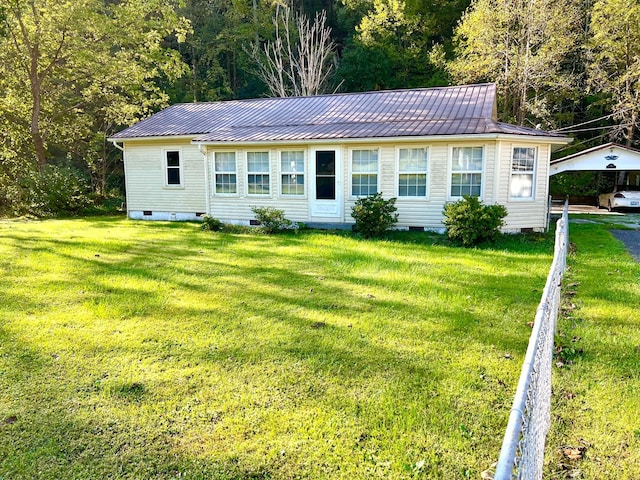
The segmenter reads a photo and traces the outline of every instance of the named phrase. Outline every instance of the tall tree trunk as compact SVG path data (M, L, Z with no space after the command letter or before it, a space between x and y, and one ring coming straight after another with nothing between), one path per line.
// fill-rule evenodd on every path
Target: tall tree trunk
M259 46L260 38L259 40L258 25L258 9L257 0L253 0L253 20L255 32L255 45L257 49Z
M47 162L45 144L43 136L40 127L41 97L41 83L38 74L38 59L39 57L38 46L36 43L31 54L30 84L33 103L31 125L31 135L38 165L39 172L42 173Z
M637 120L637 112L634 110L631 115L631 117L629 123L627 127L627 133L626 146L631 147L633 146L635 128Z

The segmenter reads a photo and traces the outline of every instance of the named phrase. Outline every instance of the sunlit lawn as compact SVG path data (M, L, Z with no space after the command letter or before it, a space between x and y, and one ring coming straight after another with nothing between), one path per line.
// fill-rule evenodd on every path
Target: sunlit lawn
M263 479L476 478L497 459L533 318L551 259L552 247L549 238L508 238L496 247L470 250L449 247L438 234L397 233L385 241L365 241L343 234L306 231L296 235L220 234L200 231L194 223L135 222L117 218L95 218L84 220L0 221L0 463L0 479L139 478ZM585 354L563 371L562 389L576 393L556 414L562 418L576 410L586 422L588 414L577 405L581 395L595 389L604 396L606 383L620 387L629 374L638 393L637 372L630 363L610 365L624 349L588 348L587 320L567 332L584 337ZM576 302L586 315L591 296L603 293L580 278ZM599 381L586 380L580 369L598 362L606 359ZM610 434L638 449L631 425ZM581 436L578 421L559 434L559 438ZM605 395L617 398L621 410L629 407L618 389ZM627 259L625 275L639 274ZM622 342L624 338L606 335L604 340ZM620 327L613 318L606 331ZM631 332L634 321L627 318L626 331ZM580 275L577 259L572 275ZM605 425L604 412L595 419Z
M551 432L547 457L547 478L623 479L636 480L640 478L640 267L602 224L606 219L619 224L621 219L614 217L592 219L600 224L572 224L570 230L571 240L575 246L566 280L567 290L575 293L566 297L567 312L559 324L558 345L564 347L570 364L555 369ZM579 458L571 458L566 454L577 451Z

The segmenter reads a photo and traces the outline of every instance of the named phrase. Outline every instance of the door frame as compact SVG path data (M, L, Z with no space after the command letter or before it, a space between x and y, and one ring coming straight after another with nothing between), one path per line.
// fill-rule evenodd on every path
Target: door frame
M342 147L338 145L322 145L309 148L309 171L310 175L309 186L309 217L311 221L344 222L344 200ZM316 153L325 151L331 151L335 153L335 199L328 200L316 198Z

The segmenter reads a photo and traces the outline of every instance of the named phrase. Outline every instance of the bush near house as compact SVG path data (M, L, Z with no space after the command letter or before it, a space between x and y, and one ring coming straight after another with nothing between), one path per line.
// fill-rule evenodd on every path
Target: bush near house
M443 220L448 238L467 247L476 245L486 241L495 241L500 234L500 229L504 224L504 218L507 214L507 208L501 205L484 205L476 197L464 196L461 200L445 205L443 212L445 217Z
M221 231L225 226L223 222L215 218L208 215L204 215L202 219L201 229L205 231Z
M291 230L298 230L301 226L297 223L285 218L283 210L272 207L264 207L252 206L251 209L260 225L261 230L267 234L271 234Z
M374 238L381 237L384 233L395 225L398 219L397 209L395 206L396 198L384 199L381 193L376 193L373 195L360 198L356 201L352 209L351 216L356 220L352 230L365 238Z

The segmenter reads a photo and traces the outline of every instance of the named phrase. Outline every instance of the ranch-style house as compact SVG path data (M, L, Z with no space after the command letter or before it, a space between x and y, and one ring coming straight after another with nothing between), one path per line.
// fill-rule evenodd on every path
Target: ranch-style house
M467 195L477 196L486 204L500 203L508 209L505 231L544 230L548 222L550 152L572 140L550 132L498 122L496 111L496 86L492 84L281 98L268 98L173 105L112 136L109 140L123 150L126 184L126 205L129 218L156 220L195 220L206 214L228 223L251 224L254 219L251 206L271 206L284 210L286 218L312 225L347 226L353 222L350 211L357 199L380 191L385 198L396 197L400 228L441 230L443 205Z

